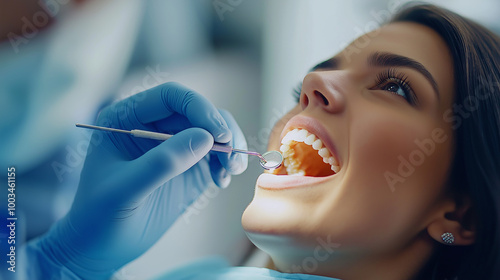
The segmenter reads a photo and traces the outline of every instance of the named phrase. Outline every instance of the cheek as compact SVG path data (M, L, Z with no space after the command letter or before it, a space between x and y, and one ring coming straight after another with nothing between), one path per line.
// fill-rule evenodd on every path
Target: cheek
M408 157L420 148L414 142L432 137L432 132L437 126L434 122L421 118L395 118L388 114L374 114L370 118L360 119L350 126L349 137L348 163L340 192L329 198L330 205L327 213L341 213L350 213L349 219L345 220L341 217L334 217L340 219L342 223L351 225L347 231L346 237L359 245L361 239L366 246L374 246L378 248L388 248L394 245L399 241L404 243L405 236L413 236L423 229L425 215L443 188L444 181L450 156L447 142L441 144L437 143L433 152L428 155L423 152L424 157L415 166ZM406 159L410 164L401 169L402 164ZM371 232L369 238L362 234L367 232ZM337 203L330 203L333 199Z
M385 189L389 189L384 176L385 173L395 170L400 157L409 153L414 147L413 142L420 134L424 134L420 127L408 123L402 120L397 120L383 116L379 116L375 115L371 118L352 126L350 137L349 159L351 170L359 175L363 173L363 179L367 182L371 182L374 187Z
M395 119L381 115L375 116L358 125L354 125L351 134L349 154L349 163L346 176L346 182L350 187L349 192L361 199L366 211L369 215L368 219L377 223L394 223L394 215L398 213L399 209L404 204L394 196L392 181L388 181L387 177L390 173L398 175L398 168L400 159L410 153L414 146L413 141L420 135L425 134L425 129L401 119ZM398 183L408 184L407 178L403 178L404 182L398 181ZM383 227L387 225L378 225Z
M451 153L450 148L449 134L445 133L438 123L429 118L408 114L407 116L377 113L373 113L369 118L364 118L351 126L349 144L349 165L348 172L353 171L352 177L360 179L378 191L394 193L397 188L403 188L407 186L414 186L413 191L421 191L424 186L424 190L436 189L443 185L443 180L446 176L446 172L450 164ZM436 129L443 132L436 142L435 134Z

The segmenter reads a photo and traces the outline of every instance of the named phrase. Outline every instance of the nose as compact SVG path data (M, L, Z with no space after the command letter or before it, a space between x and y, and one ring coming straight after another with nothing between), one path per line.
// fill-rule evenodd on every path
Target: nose
M339 72L342 72L338 70L336 71L318 71L312 72L306 75L303 81L300 99L300 105L304 111L307 107L315 106L313 107L319 106L329 113L340 113L344 108L345 98L343 94L342 83L345 83L346 77Z

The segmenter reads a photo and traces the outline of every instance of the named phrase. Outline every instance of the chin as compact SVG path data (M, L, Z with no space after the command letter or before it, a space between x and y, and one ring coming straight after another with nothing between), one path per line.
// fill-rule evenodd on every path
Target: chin
M242 216L242 226L247 233L253 233L300 238L314 235L321 231L325 221L326 216L331 217L324 208L318 206L328 202L325 198L325 193L332 188L331 181L324 184L303 187L279 189L276 190L263 188L257 184L255 190L255 194L252 201L245 210ZM288 175L278 175L280 176L293 177Z
M330 231L325 221L335 218L327 212L331 205L331 198L337 194L335 190L339 190L345 173L344 162L337 152L337 148L332 138L318 121L313 118L297 115L289 120L284 127L280 136L280 144L279 149L283 155L284 161L281 167L272 171L267 171L259 177L256 183L254 198L244 211L242 218L242 225L250 240L259 248L271 255L275 255L283 252L283 246L292 247L298 250L303 245L316 247L317 237L323 237L322 233ZM278 143L270 145L270 149L278 149Z
M245 210L242 216L242 226L246 232L267 234L274 235L286 235L295 232L299 227L300 221L303 214L293 202L285 199L281 199L278 197L269 197L264 194L261 195L257 186L256 193L252 201Z

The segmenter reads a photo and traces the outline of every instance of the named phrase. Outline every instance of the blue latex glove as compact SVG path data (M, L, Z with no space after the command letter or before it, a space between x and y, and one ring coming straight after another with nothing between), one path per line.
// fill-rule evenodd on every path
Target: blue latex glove
M98 117L97 125L126 129L139 129L177 134L165 142L138 138L124 134L94 131L90 146L82 171L79 187L72 207L68 215L56 224L49 233L27 247L30 263L38 263L39 269L29 268L35 278L48 279L49 273L62 278L106 279L122 266L141 255L156 242L191 203L213 182L223 188L229 184L231 174L239 174L247 168L246 155L209 152L214 141L232 145L236 148L246 149L246 142L240 129L229 113L218 110L204 97L176 83L167 83L133 96L104 109Z

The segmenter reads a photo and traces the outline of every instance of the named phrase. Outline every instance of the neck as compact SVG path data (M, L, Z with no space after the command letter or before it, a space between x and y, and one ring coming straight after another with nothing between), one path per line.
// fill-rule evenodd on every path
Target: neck
M340 254L337 259L326 262L318 265L317 269L311 272L300 272L300 273L324 276L346 280L373 280L377 279L392 280L400 280L405 279L410 280L414 280L430 258L433 252L432 240L425 235L419 237L414 242L395 253L393 252L389 254L366 256L359 258L354 257L347 261ZM287 272L291 266L280 262L274 262L272 258L265 267L270 269ZM300 262L294 261L293 263L302 263Z

